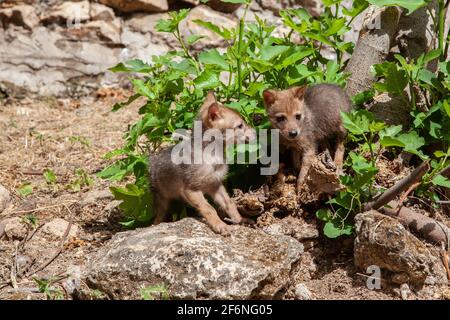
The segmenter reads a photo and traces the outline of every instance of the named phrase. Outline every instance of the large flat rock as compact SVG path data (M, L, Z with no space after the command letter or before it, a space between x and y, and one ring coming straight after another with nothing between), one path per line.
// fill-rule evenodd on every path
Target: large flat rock
M236 227L228 238L216 234L205 224L192 218L186 218L174 223L168 223L137 230L116 234L110 242L89 258L89 263L84 273L90 287L99 289L113 299L125 299L140 298L140 289L156 285L165 284L172 299L232 299L273 298L288 285L291 270L303 252L303 245L291 237L270 235L262 231L242 226Z

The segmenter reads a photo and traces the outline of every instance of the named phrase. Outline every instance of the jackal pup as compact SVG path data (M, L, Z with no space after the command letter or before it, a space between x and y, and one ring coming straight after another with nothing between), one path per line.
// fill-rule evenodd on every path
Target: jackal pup
M210 157L205 161L204 156L201 164L189 164L183 163L177 164L173 161L172 152L176 146L172 146L155 155L150 155L150 184L154 195L155 224L165 221L168 208L172 200L181 199L197 210L204 218L213 231L226 236L232 228L221 220L213 206L208 203L205 194L210 196L223 210L230 218L233 223L237 224L245 222L249 223L253 221L241 217L235 204L231 199L222 183L228 169L222 156ZM227 143L234 144L254 140L256 136L254 130L247 125L239 113L219 103L212 92L208 92L197 119L202 122L202 134L209 129L216 129L222 141L215 141L223 146ZM199 149L203 153L209 142L189 140L179 142L191 144L188 157L193 161L195 150ZM193 142L202 144L201 148L196 148Z
M280 129L280 142L281 146L291 149L293 154L293 164L299 172L297 183L297 190L299 190L307 175L313 159L320 149L328 148L331 154L334 150L334 162L340 172L342 168L344 153L344 140L347 132L343 126L340 111L350 111L351 107L350 100L344 91L336 85L328 84L319 84L308 87L295 87L285 90L264 90L263 97L266 109L273 128ZM332 143L336 145L330 149Z

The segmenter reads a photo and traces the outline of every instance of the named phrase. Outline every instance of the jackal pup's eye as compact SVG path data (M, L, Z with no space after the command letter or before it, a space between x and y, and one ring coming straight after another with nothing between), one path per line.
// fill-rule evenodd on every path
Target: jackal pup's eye
M276 117L276 121L282 123L280 122L284 122L286 119L286 117L282 115Z
M301 114L296 114L295 116L296 120L301 120L302 116Z
M243 123L240 123L237 127L237 129L243 129L244 126Z

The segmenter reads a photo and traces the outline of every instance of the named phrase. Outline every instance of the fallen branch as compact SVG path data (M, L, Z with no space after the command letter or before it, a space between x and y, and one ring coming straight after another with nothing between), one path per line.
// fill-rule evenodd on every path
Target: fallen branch
M447 249L443 243L442 242L442 247L441 251L442 259L444 264L445 270L446 268L448 280L450 280L450 274L449 259L449 255Z
M403 207L398 210L396 209L399 203L396 201L392 201L387 204L389 205L379 210L382 213L395 218L403 225L427 240L434 243L449 243L450 235L450 229L445 225L433 219L416 212L407 207Z
M416 168L410 175L405 177L398 182L393 186L386 191L378 198L374 201L364 204L364 211L377 210L396 198L400 194L406 190L410 189L413 185L420 181L423 176L430 168L428 161L424 161L421 165Z
M59 248L50 258L50 259L39 267L27 273L24 277L28 277L44 269L49 265L59 256L62 251L64 247L65 240L66 240L72 226L72 222L70 220L69 222L66 229L64 234L60 242Z

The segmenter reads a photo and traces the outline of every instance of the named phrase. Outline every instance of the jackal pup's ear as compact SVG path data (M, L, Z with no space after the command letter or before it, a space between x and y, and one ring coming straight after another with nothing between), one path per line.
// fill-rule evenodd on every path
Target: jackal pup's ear
M275 102L276 98L276 92L275 90L267 89L263 92L263 97L264 103L266 107L269 107Z
M217 100L215 95L213 91L209 90L202 105L200 108L199 112L199 116L198 118L203 121L205 121L208 117L208 113L209 107L215 103L217 103Z
M214 121L222 117L220 110L220 107L218 103L216 102L212 104L211 104L208 110L208 118L212 121Z
M213 103L217 102L216 96L212 90L209 90L207 94L204 101L203 106L208 107L212 105Z
M293 87L290 89L294 96L301 100L304 98L306 90L306 86L295 86L297 87Z

